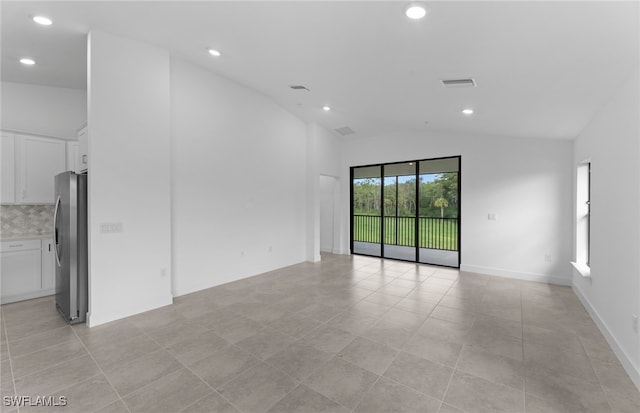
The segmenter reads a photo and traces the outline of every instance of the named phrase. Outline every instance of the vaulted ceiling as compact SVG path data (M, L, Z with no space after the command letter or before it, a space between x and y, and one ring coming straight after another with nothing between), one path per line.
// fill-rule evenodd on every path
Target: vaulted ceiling
M409 20L404 13L407 1L226 1L59 2L1 1L2 81L86 89L86 34L94 29L168 48L174 58L186 60L262 93L305 120L316 121L330 130L348 126L360 136L401 129L420 131L447 131L515 137L574 138L639 65L640 11L638 2L442 1L427 2L428 14L423 20ZM474 78L477 86L468 88L444 88L441 79ZM50 27L37 26L30 18L41 13L54 20ZM27 55L37 62L28 68L17 61ZM221 51L219 58L207 54L209 47ZM289 85L305 85L309 90L292 90ZM460 112L469 107L476 111L470 117ZM330 106L332 111L322 111L324 105Z

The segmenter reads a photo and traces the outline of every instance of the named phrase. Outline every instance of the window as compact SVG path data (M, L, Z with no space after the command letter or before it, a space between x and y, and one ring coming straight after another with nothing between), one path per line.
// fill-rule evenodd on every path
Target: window
M577 177L576 186L576 252L575 261L571 263L582 275L586 277L590 276L590 269L591 259L590 246L591 242L590 238L591 230L591 164L590 160L585 160L578 165L576 177Z

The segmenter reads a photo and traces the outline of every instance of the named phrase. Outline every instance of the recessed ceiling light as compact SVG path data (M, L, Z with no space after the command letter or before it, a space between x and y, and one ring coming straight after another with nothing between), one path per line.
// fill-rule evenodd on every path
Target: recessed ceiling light
M424 18L425 17L427 12L426 8L423 4L419 3L410 3L405 10L405 12L406 16L410 18L415 20Z
M466 115L472 115L474 112L474 110L469 108L467 108L462 110L462 113Z
M330 111L331 109L332 108L328 106L324 106L321 108L325 111Z
M48 26L52 24L52 20L49 18L45 16L39 15L37 15L32 18L34 22L35 22L41 25Z
M213 56L217 57L221 56L221 53L217 50L213 49L209 49L208 52Z
M33 59L29 58L21 58L19 62L25 65L34 65L35 63L35 61Z

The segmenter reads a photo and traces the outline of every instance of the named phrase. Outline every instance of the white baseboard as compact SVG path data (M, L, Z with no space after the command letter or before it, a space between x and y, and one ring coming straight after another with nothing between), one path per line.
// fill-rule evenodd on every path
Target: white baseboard
M522 280L546 283L567 286L571 286L571 278L558 277L542 274L531 273L514 271L497 268L463 264L459 267L461 271L497 276Z
M636 366L628 355L619 344L617 339L616 339L600 316L597 310L595 309L579 287L573 284L572 289L590 315L603 335L616 356L631 379L640 392L640 369Z
M86 324L90 327L94 327L114 321L149 311L164 307L173 304L173 298L171 294L166 294L163 299L159 299L154 303L150 305L133 309L129 309L125 312L123 311L115 312L104 315L97 316L90 311L87 314Z
M332 248L334 249L320 249L321 254L322 253L325 253L337 255L350 255L350 251L348 250L344 251L337 248Z
M48 289L46 290L40 290L33 292L4 297L0 298L0 304L7 304L41 297L53 295L55 294L55 289Z

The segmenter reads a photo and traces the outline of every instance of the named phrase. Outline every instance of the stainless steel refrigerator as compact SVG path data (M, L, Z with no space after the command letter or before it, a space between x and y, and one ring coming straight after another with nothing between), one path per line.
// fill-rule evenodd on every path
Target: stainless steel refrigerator
M88 309L88 249L87 226L87 173L79 174L70 171L59 174L55 177L55 197L56 201L54 213L54 240L56 265L55 277L56 307L65 320L71 324L85 322Z

